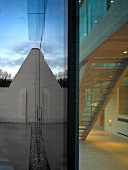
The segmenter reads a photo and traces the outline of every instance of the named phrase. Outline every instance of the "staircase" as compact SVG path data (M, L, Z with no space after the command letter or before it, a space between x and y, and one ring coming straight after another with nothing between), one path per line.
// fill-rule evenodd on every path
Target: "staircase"
M119 57L114 58L110 58L104 59L96 57L95 57L88 59L86 63L86 67L83 74L80 85L80 91L79 120L79 139L86 139L87 136L98 118L103 112L106 106L114 92L117 88L122 80L128 73L128 59L126 58L117 58Z

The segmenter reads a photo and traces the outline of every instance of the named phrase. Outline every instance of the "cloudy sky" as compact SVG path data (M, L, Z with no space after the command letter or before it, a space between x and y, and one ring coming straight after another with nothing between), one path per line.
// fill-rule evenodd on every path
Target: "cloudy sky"
M40 40L36 41L31 39L31 41L29 38L28 25L27 4L27 0L0 0L0 69L1 69L10 73L14 76L17 72L20 67L27 56L31 48L38 47L39 49L39 46ZM67 54L66 49L66 41L67 43L66 34L67 25L66 22L66 18L67 10L65 2L58 0L48 0L46 13L45 20L45 26L43 34L44 35L42 43L42 51L44 55L46 61L54 73L56 73L63 70L66 65ZM29 29L30 27L32 29L31 25L29 25Z

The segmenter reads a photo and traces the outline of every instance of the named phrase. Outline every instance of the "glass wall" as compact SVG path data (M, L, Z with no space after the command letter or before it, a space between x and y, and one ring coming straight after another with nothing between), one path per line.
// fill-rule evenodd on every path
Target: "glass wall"
M84 39L93 29L96 25L101 18L102 20L102 18L110 7L113 6L116 1L116 0L111 1L109 0L84 0L80 8L80 44ZM81 4L81 1L80 2Z
M68 76L67 50L68 18L68 0L0 0L0 80L0 130L0 146L2 146L0 152L0 157L3 161L0 165L0 169L17 169L15 170L24 169L49 169L53 170L62 169L67 169L67 116ZM6 84L11 77L11 83L9 87L1 85L2 83ZM6 123L5 127L3 123Z

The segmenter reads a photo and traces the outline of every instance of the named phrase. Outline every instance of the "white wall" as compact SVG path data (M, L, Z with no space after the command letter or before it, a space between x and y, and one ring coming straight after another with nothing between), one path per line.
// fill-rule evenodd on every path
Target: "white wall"
M105 131L107 131L119 136L124 138L127 139L128 139L128 137L124 136L125 135L126 135L128 136L128 123L124 122L118 121L118 118L123 118L128 119L128 116L126 115L120 115L118 112L118 107L119 107L118 105L119 103L117 99L117 91L116 91L109 102L105 109ZM108 121L109 121L110 118L112 121L112 125L110 126ZM118 132L123 134L125 134L123 135L118 134Z
M21 113L21 90L11 90L8 88L0 88L0 122L25 122L25 118Z

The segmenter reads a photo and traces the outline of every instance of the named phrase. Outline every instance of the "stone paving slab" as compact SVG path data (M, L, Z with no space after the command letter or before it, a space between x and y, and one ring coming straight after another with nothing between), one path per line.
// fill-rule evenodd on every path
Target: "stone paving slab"
M79 170L128 170L128 140L125 139L105 131L101 130L95 130L93 129L90 133L85 141L80 141L79 146Z
M13 167L9 166L0 166L0 170L14 170Z
M2 170L11 170L12 166L14 170L29 170L29 161L30 143L31 125L19 124L2 124L1 122L0 127L0 168L4 168ZM63 166L65 161L65 170L66 170L66 165L64 153L66 156L66 148L65 148L67 140L65 135L64 130L66 127L66 125L60 124L47 124L43 126L44 145L45 149L48 159L51 169L51 170L55 170L59 169L60 170Z

